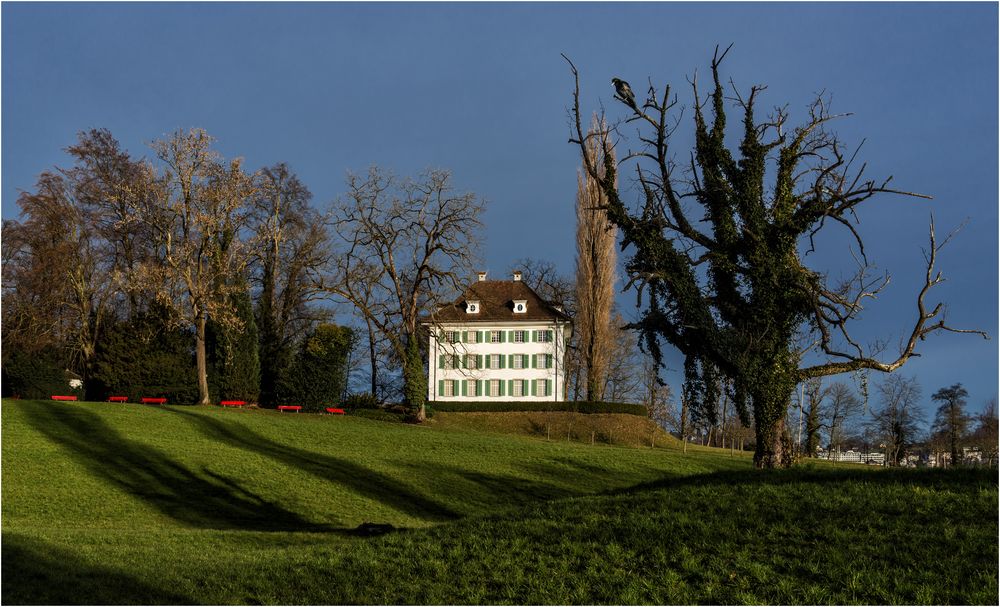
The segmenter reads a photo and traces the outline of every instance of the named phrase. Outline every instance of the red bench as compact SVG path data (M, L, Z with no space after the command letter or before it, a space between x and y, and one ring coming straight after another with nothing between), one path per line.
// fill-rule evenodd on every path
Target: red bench
M141 404L162 404L166 403L167 399L163 397L141 397Z
M329 407L325 409L328 413L333 414L340 415L344 415L345 413L344 409L340 408Z
M301 406L293 405L284 405L276 407L280 412L289 411L293 411L297 413L303 408Z
M117 402L124 403L128 402L128 397L126 396L109 396L108 398L108 402Z
M234 407L242 407L246 405L246 402L241 400L225 400L220 402L220 406L227 407L231 406Z
M51 398L52 400L61 401L77 401L77 396L69 395L52 395Z

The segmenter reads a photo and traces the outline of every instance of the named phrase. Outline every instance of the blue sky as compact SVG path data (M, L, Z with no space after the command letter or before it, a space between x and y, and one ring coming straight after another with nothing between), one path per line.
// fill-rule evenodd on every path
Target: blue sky
M902 369L922 382L928 409L932 391L959 381L968 386L972 410L997 395L998 184L998 15L996 3L728 3L368 4L2 3L2 217L17 217L17 191L31 188L39 172L68 162L62 151L81 130L105 126L135 155L150 155L146 143L178 128L203 127L218 139L218 149L227 156L243 156L251 168L287 161L324 206L343 192L344 174L376 164L406 176L428 167L451 168L458 186L487 198L485 265L496 277L517 257L548 258L569 274L574 266L574 200L578 155L568 143L572 79L560 53L567 53L580 69L584 112L597 111L603 101L612 118L623 115L611 99L610 78L617 75L642 90L647 79L672 84L686 110L674 146L681 151L690 139L690 91L685 79L696 71L705 76L714 46L735 43L722 69L744 91L754 84L768 84L761 107L788 105L793 124L804 119L808 102L822 89L833 95L834 111L854 113L835 125L845 142L866 141L861 153L872 176L892 176L899 188L933 195L934 201L887 197L871 201L860 214L869 257L894 277L890 288L868 311L856 332L867 341L881 339L892 351L915 317L914 295L922 279L921 252L931 211L941 233L969 221L939 260L948 280L936 294L948 303L951 324L988 330L994 340L942 334L920 344L922 356ZM836 275L848 268L842 234L832 233L809 262ZM621 302L628 313L635 298L623 296Z

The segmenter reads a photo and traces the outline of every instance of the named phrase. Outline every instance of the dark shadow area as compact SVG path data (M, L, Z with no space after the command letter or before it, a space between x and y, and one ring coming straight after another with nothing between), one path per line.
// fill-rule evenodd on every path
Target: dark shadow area
M143 500L177 521L198 528L270 531L331 531L330 527L309 522L298 515L264 499L232 479L204 469L199 472L183 466L156 449L129 439L83 408L54 407L44 405L24 408L28 421L36 430L67 451L71 457L96 477L106 479L126 492Z
M208 438L272 459L284 465L304 471L326 481L340 484L365 497L413 516L427 520L441 522L458 518L460 514L422 495L399 481L361 466L347 459L312 452L276 442L237 423L228 423L215 418L176 409L168 409L169 412L187 417L195 427Z
M43 542L20 535L4 533L2 543L2 588L0 599L4 605L62 605L165 604L169 605L198 604L194 599L169 590L150 586L125 573L106 568L84 564L72 553L47 545Z
M808 483L835 484L850 482L874 485L917 485L942 489L953 489L957 491L967 491L970 485L998 485L998 478L995 470L983 469L909 469L873 467L867 468L854 467L841 469L834 469L804 466L783 470L747 470L727 471L672 477L635 485L622 490L608 492L611 494L624 494L659 489L689 486L738 485L787 485Z

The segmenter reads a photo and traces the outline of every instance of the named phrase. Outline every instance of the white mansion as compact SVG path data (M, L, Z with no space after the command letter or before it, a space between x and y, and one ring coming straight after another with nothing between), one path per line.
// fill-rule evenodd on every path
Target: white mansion
M515 272L511 281L486 280L486 272L479 272L478 279L454 303L441 307L422 323L429 328L428 400L483 401L491 400L564 401L564 358L567 340L572 333L572 322L559 305L545 301L521 280L521 272Z

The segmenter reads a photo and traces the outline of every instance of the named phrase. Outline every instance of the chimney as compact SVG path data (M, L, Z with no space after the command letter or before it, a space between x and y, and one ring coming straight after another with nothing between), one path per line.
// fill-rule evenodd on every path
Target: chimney
M520 271L514 271L513 274L513 280L516 281L521 281L522 279L522 272Z
M477 273L478 277L478 281L485 281L487 276L487 272L485 271L481 271Z

